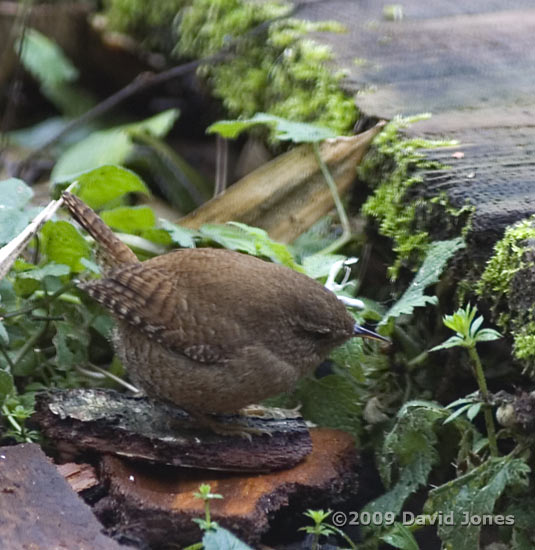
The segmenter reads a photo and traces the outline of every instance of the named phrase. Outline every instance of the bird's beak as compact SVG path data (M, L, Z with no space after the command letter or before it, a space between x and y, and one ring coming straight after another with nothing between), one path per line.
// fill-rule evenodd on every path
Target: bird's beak
M380 335L361 326L355 323L354 328L353 335L357 337L369 338L385 342L390 344L391 342L390 340Z

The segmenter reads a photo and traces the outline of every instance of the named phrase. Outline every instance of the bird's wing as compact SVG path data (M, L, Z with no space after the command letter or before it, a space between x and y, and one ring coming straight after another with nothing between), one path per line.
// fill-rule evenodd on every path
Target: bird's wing
M201 311L198 301L199 296L189 296L187 282L180 279L191 278L191 273L173 271L172 275L157 265L151 266L146 263L127 265L109 272L104 278L79 284L88 294L112 312L114 316L134 326L147 335L167 348L202 363L225 363L228 356L227 346L223 343L231 341L224 334L214 335L205 326L203 316L213 313L205 308ZM228 333L229 327L221 326L221 333Z

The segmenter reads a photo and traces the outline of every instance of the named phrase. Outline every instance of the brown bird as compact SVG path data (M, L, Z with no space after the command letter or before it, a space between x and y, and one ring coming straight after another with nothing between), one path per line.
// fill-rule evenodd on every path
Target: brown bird
M142 262L111 230L94 211L74 195L64 192L63 198L72 215L99 244L101 256L98 260L105 265L102 278L79 283L80 287L109 310L117 320L112 343L134 383L151 397L171 402L214 427L207 414L236 412L247 406L293 388L300 377L314 370L334 348L355 336L385 340L380 336L356 324L341 301L330 291L309 277L285 267L229 250L205 248L177 250Z

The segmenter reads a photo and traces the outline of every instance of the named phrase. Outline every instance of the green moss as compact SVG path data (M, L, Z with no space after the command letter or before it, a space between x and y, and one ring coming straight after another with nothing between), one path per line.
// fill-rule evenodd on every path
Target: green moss
M144 0L105 0L104 4L110 28L122 32L131 34L142 41L146 47L164 50L171 47L176 40L172 41L173 30L170 24L178 12L189 4L191 0L166 0L162 2L152 2Z
M385 127L375 140L373 147L359 167L359 178L373 188L373 192L363 206L363 211L366 215L376 218L379 224L379 234L393 239L396 258L389 270L390 278L396 279L402 266L415 270L424 258L431 240L427 231L416 229L416 217L424 215L429 216L436 207L451 218L460 216L466 209L455 209L449 205L445 196L441 195L430 201L425 201L420 198L409 198L408 192L412 187L421 183L422 179L417 172L422 169L445 168L438 163L429 161L417 150L452 145L447 141L431 141L418 138L406 139L400 136L400 130L415 121L429 115L407 118L397 117Z
M512 334L514 342L513 351L515 357L522 362L526 369L535 375L535 317L531 306L522 311L517 307L511 307L511 297L512 287L515 276L524 270L533 270L532 262L526 259L527 242L535 240L535 215L513 225L506 230L503 238L495 245L493 255L489 260L477 286L477 293L489 302L496 318L497 325L503 330Z
M150 25L173 21L174 33L178 38L170 53L177 57L202 58L217 52L227 44L241 37L241 41L237 42L235 55L222 62L204 65L199 71L211 84L214 95L221 100L232 117L249 117L258 112L265 112L293 120L327 126L341 134L348 132L356 120L358 112L351 95L343 91L340 84L346 74L341 71L333 72L329 65L332 55L331 48L307 38L308 33L321 31L340 32L344 28L337 22L312 22L289 18L272 21L262 32L248 33L263 23L282 16L289 11L289 4L278 2L254 2L246 0L182 0L169 3L179 11L177 18L168 8L157 11L161 3L146 4L136 0L109 0L108 14L112 26L121 30L143 30L150 35Z

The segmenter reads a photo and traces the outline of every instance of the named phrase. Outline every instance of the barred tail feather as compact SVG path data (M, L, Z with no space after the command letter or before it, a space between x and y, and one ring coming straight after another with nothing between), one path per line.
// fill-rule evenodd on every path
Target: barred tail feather
M124 264L138 263L139 261L136 256L128 246L123 243L94 211L76 196L68 192L64 192L62 196L64 202L74 219L95 239L104 255L104 263L109 267L117 267Z

